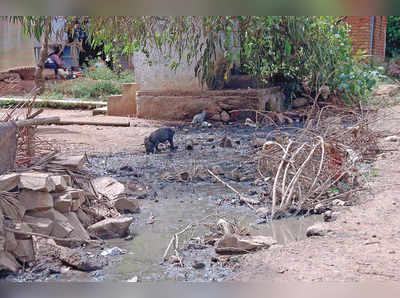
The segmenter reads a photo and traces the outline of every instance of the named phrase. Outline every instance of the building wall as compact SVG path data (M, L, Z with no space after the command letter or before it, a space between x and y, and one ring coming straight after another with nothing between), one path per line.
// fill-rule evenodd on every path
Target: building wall
M24 40L23 28L19 25L15 24L11 24L6 21L0 21L0 72L10 68L18 67L35 66L35 60L33 46L33 40L29 39Z
M373 33L372 52L371 51L371 28L372 20L371 16L348 16L344 18L351 26L351 30L350 35L352 39L353 50L353 54L356 54L359 49L366 51L368 55L371 54L376 57L381 57L382 59L385 55L386 35L387 20L387 16L375 16L374 19Z

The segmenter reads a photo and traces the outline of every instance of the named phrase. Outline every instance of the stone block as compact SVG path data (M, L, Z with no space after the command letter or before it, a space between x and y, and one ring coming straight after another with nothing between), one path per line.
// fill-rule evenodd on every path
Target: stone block
M72 205L72 198L71 194L67 192L62 192L64 193L59 193L53 194L54 202L54 208L58 211L62 213L66 213L71 211Z
M8 192L9 191L15 188L19 183L19 174L13 173L9 174L8 174L0 176L0 191Z
M55 190L55 185L50 177L52 175L45 173L31 172L21 173L20 176L19 187L25 189L36 191L50 192Z
M50 219L46 218L38 218L30 216L25 215L23 219L23 221L27 223L34 233L37 233L45 235L50 235L52 232L54 226L54 222Z
M32 239L29 239L25 240L17 240L17 247L13 253L16 257L16 258L22 262L31 262L35 260L34 256L33 243Z
M103 238L109 238L122 237L128 234L130 225L133 221L133 218L127 217L119 217L117 218L113 218L105 219L90 226L87 229L90 234L96 236Z
M32 210L43 210L51 208L54 206L53 200L52 196L48 193L39 191L23 190L20 194L20 199L22 202L24 206L27 211Z

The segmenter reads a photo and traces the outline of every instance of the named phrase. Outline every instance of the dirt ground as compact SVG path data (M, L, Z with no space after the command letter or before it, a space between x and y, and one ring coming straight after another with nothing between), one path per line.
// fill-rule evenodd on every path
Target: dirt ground
M348 207L338 207L338 216L336 220L325 224L331 231L327 236L310 238L284 245L277 245L267 250L248 255L241 264L241 269L234 279L244 281L262 280L267 281L380 281L387 280L396 281L400 280L400 218L398 214L400 185L400 151L387 151L379 157L374 166L376 175L370 183L372 192L366 192L361 195L359 205ZM168 123L131 118L102 116L92 116L90 111L62 110L54 110L48 109L40 117L60 116L62 120L104 121L131 122L131 127L110 127L81 125L61 126L52 125L39 128L39 136L65 152L100 152L104 153L144 151L143 140L153 130ZM394 135L400 132L400 105L390 109L392 113L375 124L377 128L387 130ZM399 144L382 141L382 148L387 149L398 149ZM390 112L387 108L382 113Z
M161 126L169 124L164 122L152 121L134 118L105 116L103 115L92 116L92 111L68 110L46 109L39 117L46 117L59 116L61 120L76 121L110 122L121 123L131 122L131 127L115 127L82 125L75 125L61 126L57 125L43 126L38 129L38 135L43 139L51 143L62 152L73 152L77 153L84 152L97 152L108 153L125 151L132 152L139 150L144 151L143 141L145 136L148 136L152 131Z
M375 163L375 176L371 184L372 194L366 193L361 195L361 204L350 207L340 207L337 220L324 224L333 231L324 237L312 237L303 241L293 242L284 246L277 246L271 249L247 256L241 267L241 272L234 278L243 281L265 280L284 281L382 281L387 280L396 281L400 280L400 224L399 209L400 201L399 197L400 189L400 151L386 151ZM376 123L377 128L389 131L394 135L399 134L400 120L400 106L380 112L392 114ZM384 149L398 149L399 143L381 142Z

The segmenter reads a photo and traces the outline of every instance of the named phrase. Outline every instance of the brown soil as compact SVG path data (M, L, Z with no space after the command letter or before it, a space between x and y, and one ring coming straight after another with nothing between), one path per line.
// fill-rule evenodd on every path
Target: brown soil
M312 237L303 241L293 242L284 246L278 246L246 257L242 265L241 272L234 278L244 281L254 280L295 281L363 281L400 280L400 217L398 213L400 204L399 194L400 190L400 152L394 151L385 153L379 157L374 166L375 176L370 184L372 193L363 193L360 197L361 204L350 207L340 207L338 219L325 225L333 232L324 237ZM394 113L377 123L377 128L387 130L394 135L399 133L400 121L400 105L392 109ZM383 149L398 149L399 143L389 143L382 140ZM385 110L380 113L389 112Z
M108 153L126 151L130 152L137 151L144 151L143 140L147 136L155 129L168 123L156 121L152 121L135 118L104 116L105 115L92 116L92 111L63 110L47 109L39 117L46 117L59 116L61 120L78 121L111 122L122 123L131 122L131 127L115 127L78 125L58 126L60 125L43 126L38 129L38 136L54 145L60 150L64 152L73 152L77 153L84 152L101 152Z

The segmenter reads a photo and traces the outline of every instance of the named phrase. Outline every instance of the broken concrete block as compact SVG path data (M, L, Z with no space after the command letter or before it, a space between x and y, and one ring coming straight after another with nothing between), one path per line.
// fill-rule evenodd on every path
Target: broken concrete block
M71 156L61 155L62 154L58 155L49 163L52 164L59 165L64 167L75 168L81 168L83 165L86 159L84 154L80 155L75 155Z
M115 208L120 212L138 213L140 210L139 200L134 198L128 197L129 198L124 198L116 199L113 203Z
M77 216L79 220L85 228L86 228L92 224L92 222L91 217L87 214L81 209L78 209L76 212Z
M90 240L90 237L88 233L82 225L82 224L75 213L71 212L70 212L65 215L67 218L70 224L72 225L74 229L70 235L70 238L75 238L85 240Z
M26 233L31 233L33 232L29 225L27 223L21 222L15 224L14 230L18 231L21 233L15 232L14 231L15 237L18 240L24 240L33 238L29 235Z
M38 218L26 215L25 215L23 219L23 221L27 223L34 233L37 233L45 235L50 235L54 226L54 225L53 221L47 218Z
M23 204L22 205L19 199L12 197L10 197L6 200L8 200L10 204L3 204L2 206L3 215L13 220L18 221L23 217L26 211L26 210Z
M69 236L69 235L73 230L73 228L66 217L61 213L54 209L47 209L49 210L41 211L28 211L26 215L39 218L46 218L51 220L54 222L54 226L50 235L56 237L61 238L65 238Z
M54 225L51 235L52 236L59 238L69 238L73 230L73 228L71 224L67 222L65 223L55 222Z
M70 177L66 175L59 175L57 176L51 176L50 178L53 182L55 186L55 191L57 192L61 192L65 190L69 186L68 182L70 182L66 180L66 177Z
M13 173L11 174L1 175L0 178L0 191L2 191L6 192L10 191L16 187L17 187L19 183L19 179L20 175L15 173Z
M73 186L73 182L71 176L67 175L62 175L67 183L68 186L71 187Z
M120 217L114 218L105 219L90 226L87 229L90 234L103 238L107 238L122 237L128 234L130 225L133 221L133 218L125 217Z
M5 234L5 238L4 249L7 251L12 253L16 249L18 244L16 240L15 234L12 232L6 231ZM2 249L0 246L0 250Z
M35 257L34 256L33 243L32 239L27 239L29 240L17 240L17 247L13 253L19 261L24 262L30 262L34 261Z
M71 195L72 199L72 205L71 210L73 211L77 211L85 201L85 194L83 190L78 189L68 188L66 191Z
M277 242L270 237L260 236L245 237L241 237L234 235L227 235L218 241L215 249L218 254L247 253L254 250L262 248L268 248Z
M114 200L118 198L126 192L125 186L112 177L101 177L97 178L92 181L93 185L97 192L101 194L111 200Z
M51 195L50 194L46 192L27 190L23 190L20 194L20 200L22 201L23 205L27 211L30 210L43 210L52 208L54 205L53 199Z
M21 266L17 261L14 256L10 253L5 251L0 250L0 272L3 271L16 273Z
M54 202L54 208L58 211L62 213L66 213L71 211L72 205L72 197L70 193L66 192L67 193L59 193L53 194Z
M30 172L31 173L26 172L28 173L24 173L20 174L20 176L19 187L25 189L36 191L50 192L55 190L55 185L53 181L50 177L51 177L51 175L46 173Z

